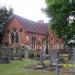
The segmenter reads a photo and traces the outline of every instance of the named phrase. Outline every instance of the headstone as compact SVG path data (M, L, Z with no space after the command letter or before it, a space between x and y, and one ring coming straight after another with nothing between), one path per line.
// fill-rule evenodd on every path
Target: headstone
M75 63L75 47L73 47L71 53L72 51L71 61L74 65Z
M28 52L29 51L25 50L25 57L27 60L28 56Z
M71 57L70 62L71 60L70 64L73 65L72 67L68 69L68 72L72 72L71 73L75 72L75 66L74 68L75 60L75 47L74 47L70 49L70 59Z
M52 64L56 65L57 63L57 59L56 61L57 57L57 50L52 49L50 52L50 59Z
M9 63L10 61L9 57L7 56L1 56L0 63Z

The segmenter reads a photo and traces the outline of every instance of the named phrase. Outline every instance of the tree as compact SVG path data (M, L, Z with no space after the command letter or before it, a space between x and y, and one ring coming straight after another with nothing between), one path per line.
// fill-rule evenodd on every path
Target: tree
M0 43L2 46L2 40L5 29L7 25L7 24L12 17L13 15L13 9L11 8L9 8L9 10L4 6L2 7L0 7Z
M69 41L70 41L74 38L75 38L74 34L75 36L75 0L45 0L46 4L46 7L43 11L47 14L50 19L51 17L49 24L50 28L55 31L56 34L58 38L64 37L64 43L65 41L64 45L68 44ZM69 51L69 54L71 58L75 56L72 56L72 51L70 48L71 51ZM59 75L59 66L57 72L58 74ZM58 60L59 58L59 52L58 54ZM68 45L70 47L72 45L71 43L70 46ZM59 62L58 63L59 65Z
M68 39L72 38L70 37L73 36L75 33L75 0L45 0L46 4L46 9L45 7L44 12L49 16L47 17L51 18L49 25L51 29L55 31L56 34L59 38L63 36L65 38L66 37ZM70 35L71 33L71 36Z

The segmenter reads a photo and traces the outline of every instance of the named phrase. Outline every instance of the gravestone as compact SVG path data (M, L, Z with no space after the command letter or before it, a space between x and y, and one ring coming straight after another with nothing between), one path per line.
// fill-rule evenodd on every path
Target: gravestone
M70 63L71 65L75 64L75 47L71 48L70 49L69 53L70 55ZM75 72L75 67L73 66L67 70L69 71L67 72L73 72L71 73Z
M71 61L74 65L75 63L75 47L74 47L70 50L72 50L71 53Z
M10 61L9 56L1 56L0 61L0 63L9 63Z
M28 50L25 50L25 52L24 56L27 60L29 56L28 55Z
M57 57L57 50L53 49L51 49L50 52L50 59L52 64L55 65L57 64L57 59L56 61Z

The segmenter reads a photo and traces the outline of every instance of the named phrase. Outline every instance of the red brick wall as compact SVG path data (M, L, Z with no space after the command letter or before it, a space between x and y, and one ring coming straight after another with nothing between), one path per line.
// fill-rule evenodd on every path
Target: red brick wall
M19 44L23 44L27 41L26 40L25 34L26 35L24 28L23 30L24 31L20 32L20 28L23 28L23 27L18 21L14 16L10 23L7 27L4 34L3 41L4 42L9 42L9 38L8 38L11 33L13 29L13 28L17 28L16 29L19 35ZM9 34L8 32L9 29Z
M29 36L29 41L27 41L28 45L30 45L31 48L32 46L32 39L31 41L33 35L36 39L36 49L42 49L42 39L47 37L46 36L46 35L37 34L35 33L27 32L27 36Z
M23 24L22 26L20 22L19 24L19 22L14 16L10 23L7 27L5 31L3 39L3 43L8 42L9 42L9 36L11 33L13 29L13 28L17 28L16 29L18 33L20 38L19 39L19 44L23 45L21 44L28 44L31 48L32 46L32 40L29 39L29 41L27 41L27 37L25 36L31 36L29 37L30 39L33 35L36 39L36 49L41 49L42 47L42 39L47 37L44 35L34 33L30 32L26 32L23 26ZM22 32L20 32L20 28L22 28ZM40 42L40 44L37 43ZM9 33L8 31L9 29ZM12 43L11 42L11 44L12 44Z
M60 44L63 45L64 44L64 40L65 39L61 38L60 39L56 37L55 33L53 31L49 31L49 39L50 47L56 49L57 49L58 46L56 46Z
M54 32L50 31L49 32L49 39L50 47L54 48L55 47L56 39Z

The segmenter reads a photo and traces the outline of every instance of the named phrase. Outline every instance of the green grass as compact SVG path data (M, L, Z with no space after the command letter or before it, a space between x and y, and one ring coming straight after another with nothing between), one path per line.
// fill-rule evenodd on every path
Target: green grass
M44 71L46 72L42 71L39 71L27 70L24 69L25 66L38 63L38 61L24 60L22 61L12 61L11 63L7 64L0 64L0 75L56 75L56 73L52 72L48 72ZM68 74L62 74L62 73L59 75L70 75ZM71 75L75 75L75 74L71 74Z

